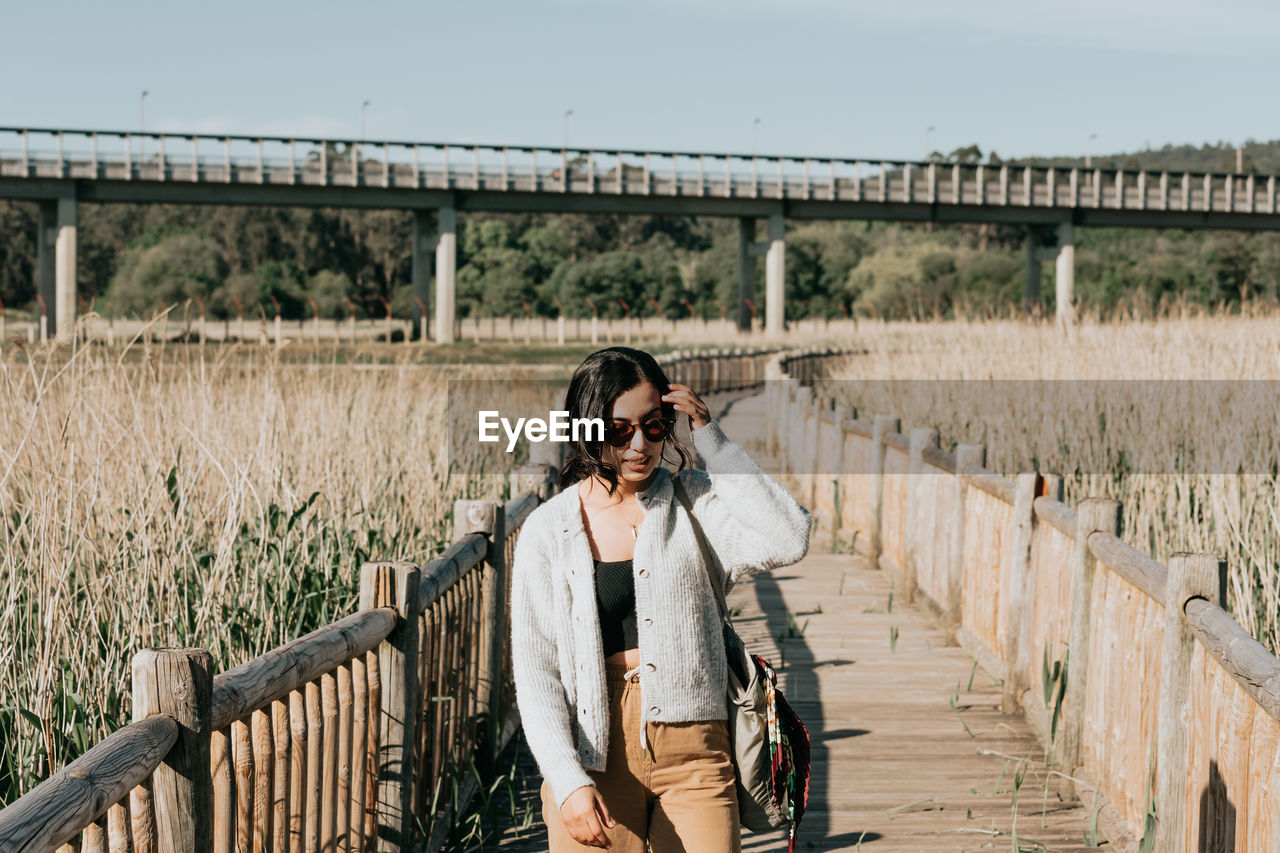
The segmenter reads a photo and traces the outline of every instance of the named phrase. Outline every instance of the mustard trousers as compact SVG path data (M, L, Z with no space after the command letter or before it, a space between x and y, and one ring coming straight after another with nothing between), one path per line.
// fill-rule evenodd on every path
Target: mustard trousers
M726 720L679 723L647 722L642 743L641 725L642 699L638 674L627 678L626 666L606 664L610 719L609 747L605 772L588 771L616 825L606 829L612 853L646 853L646 840L654 853L741 853L741 843L734 772ZM550 853L578 853L600 849L579 844L568 834L548 785L544 781L541 791L543 819L547 827Z

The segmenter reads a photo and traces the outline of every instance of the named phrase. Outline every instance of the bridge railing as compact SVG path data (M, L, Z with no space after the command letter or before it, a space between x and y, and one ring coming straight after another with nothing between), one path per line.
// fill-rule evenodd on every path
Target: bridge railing
M414 142L0 127L0 178L33 178L370 187L498 192L645 195L708 198L790 199L839 202L1000 206L1277 214L1276 176L1251 173L1168 171L785 156L730 153L618 150Z
M216 676L209 653L199 649L145 650L134 658L132 695L134 722L111 735L0 812L0 853L100 853L280 850L390 851L440 848L455 818L477 788L472 762L483 776L519 726L509 652L511 562L520 528L531 512L554 491L557 459L541 456L510 472L512 499L506 503L458 500L454 508L454 543L423 567L408 562L364 564L357 612ZM676 352L660 358L673 381L691 383L705 393L751 387L763 382L776 349Z
M1042 736L1057 766L1088 805L1097 807L1102 832L1118 850L1136 850L1142 836L1155 834L1155 850L1271 850L1280 844L1280 662L1221 608L1226 567L1210 555L1175 555L1166 567L1118 538L1119 504L1089 499L1074 509L1062 503L1062 481L1052 474L1024 473L1011 480L985 469L982 446L959 444L952 453L939 448L936 430L902 428L896 416L855 419L849 409L815 397L813 383L839 355L821 351L779 356L771 389L769 436L779 458L821 521L881 568L898 574L907 595L926 603L988 672L1002 681L1006 712L1022 711Z

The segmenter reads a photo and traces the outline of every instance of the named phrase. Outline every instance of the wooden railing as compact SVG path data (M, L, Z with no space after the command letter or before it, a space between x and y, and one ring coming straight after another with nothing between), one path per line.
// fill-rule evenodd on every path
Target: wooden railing
M1011 480L985 469L983 446L960 444L951 452L939 449L936 430L903 429L895 416L855 419L849 409L816 399L812 386L836 355L818 352L778 357L769 390L769 439L793 485L806 495L821 523L885 570L899 574L907 594L926 603L988 672L1002 680L1006 712L1023 711L1051 749L1057 768L1085 803L1098 809L1100 828L1116 849L1136 850L1142 837L1155 834L1154 850L1280 850L1280 662L1221 608L1226 566L1212 555L1179 554L1166 567L1118 538L1119 503L1091 498L1074 509L1062 503L1062 480L1053 474L1024 473Z
M559 461L548 445L537 445L533 462L510 471L510 502L457 501L454 508L454 543L423 567L407 562L371 562L361 569L358 612L216 676L208 652L198 649L144 650L133 659L133 723L116 732L0 812L0 853L152 853L271 851L408 851L424 840L429 850L439 849L459 809L471 798L477 783L468 762L484 777L519 725L508 651L510 571L515 540L525 519L554 489ZM659 359L672 378L709 394L762 384L776 350L675 352Z

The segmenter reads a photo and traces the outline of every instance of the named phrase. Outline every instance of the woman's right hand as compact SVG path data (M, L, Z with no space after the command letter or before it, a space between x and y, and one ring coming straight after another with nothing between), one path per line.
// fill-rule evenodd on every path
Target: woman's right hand
M579 843L588 846L607 849L612 844L604 831L604 827L612 828L614 824L602 797L595 786L581 786L571 793L560 806L561 818L570 836Z

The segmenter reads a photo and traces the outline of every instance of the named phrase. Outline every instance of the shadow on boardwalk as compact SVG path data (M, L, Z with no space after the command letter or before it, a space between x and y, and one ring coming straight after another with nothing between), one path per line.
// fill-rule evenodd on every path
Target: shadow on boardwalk
M948 640L923 607L895 598L894 578L851 555L832 553L831 541L816 535L810 555L797 566L756 576L738 585L728 599L739 631L750 648L768 658L779 671L780 686L809 729L813 748L813 778L809 807L800 829L798 849L917 853L924 851L1026 850L1087 851L1089 815L1076 804L1059 801L1044 761L1044 751L1023 718L1000 713L1000 683ZM510 824L510 799L494 803L496 812L508 818L481 849L546 851L536 767L526 753L519 765L525 775L515 799L517 823L530 811L534 825L518 833ZM767 464L754 444L764 401L757 397L739 400L718 412L727 432ZM743 851L785 850L785 832L743 835Z

